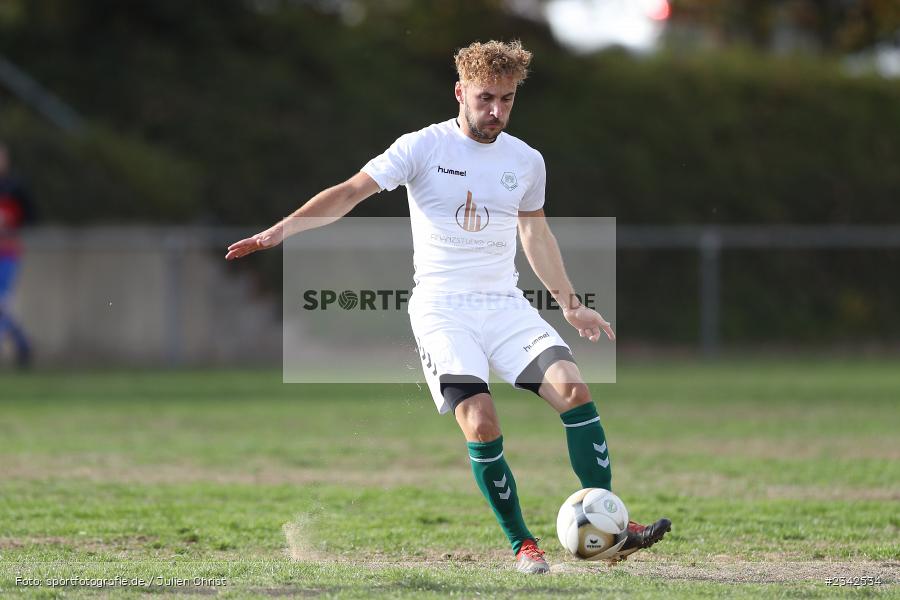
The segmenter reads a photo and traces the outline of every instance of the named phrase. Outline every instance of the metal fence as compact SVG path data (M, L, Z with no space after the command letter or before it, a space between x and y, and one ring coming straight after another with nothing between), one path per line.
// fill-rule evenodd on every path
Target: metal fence
M250 269L230 268L223 259L227 243L244 232L202 227L96 226L82 228L44 227L28 230L23 237L24 251L18 284L12 299L12 312L32 338L38 365L74 367L278 364L281 352L280 308L277 293L264 294Z
M649 249L696 249L698 254L700 327L699 338L703 354L709 357L717 355L720 348L721 254L724 249L874 249L900 248L900 226L867 226L830 225L824 226L621 226L617 228L618 248Z
M13 310L33 335L40 363L58 365L171 365L244 364L249 353L259 362L277 363L281 351L280 296L277 289L265 291L247 268L237 269L221 260L227 243L255 232L256 228L139 227L40 228L26 233L22 278L14 299ZM731 249L777 250L782 249L900 249L900 226L618 226L616 230L618 250L696 250L698 279L699 346L705 356L715 356L721 348L720 320L723 272L722 252ZM583 235L576 245L605 243ZM408 224L397 227L407 229L395 239L408 238Z

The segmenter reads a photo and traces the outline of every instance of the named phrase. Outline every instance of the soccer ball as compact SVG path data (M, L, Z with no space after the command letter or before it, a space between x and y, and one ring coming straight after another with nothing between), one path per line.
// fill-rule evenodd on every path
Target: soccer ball
M576 492L566 499L559 511L557 521L557 532L561 545L575 557L586 560L601 560L613 557L625 542L627 537L627 528L629 521L627 509L621 499L610 491L599 488L586 488Z

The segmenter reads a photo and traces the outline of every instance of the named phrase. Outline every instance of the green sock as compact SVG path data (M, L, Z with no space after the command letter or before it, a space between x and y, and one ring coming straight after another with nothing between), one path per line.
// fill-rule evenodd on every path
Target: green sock
M534 538L525 525L520 509L515 480L503 456L502 445L503 440L502 436L490 442L467 442L468 450L473 473L478 486L490 505L500 526L510 541L514 553L518 553L520 546L525 540Z
M560 415L565 428L571 465L583 488L600 488L611 490L611 465L604 432L594 402L589 402L565 412Z

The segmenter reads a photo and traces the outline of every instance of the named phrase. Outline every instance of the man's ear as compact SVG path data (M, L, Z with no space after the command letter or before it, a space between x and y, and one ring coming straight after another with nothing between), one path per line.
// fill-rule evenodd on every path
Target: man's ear
M455 83L454 94L459 104L464 104L464 90L463 86L461 82L458 81Z

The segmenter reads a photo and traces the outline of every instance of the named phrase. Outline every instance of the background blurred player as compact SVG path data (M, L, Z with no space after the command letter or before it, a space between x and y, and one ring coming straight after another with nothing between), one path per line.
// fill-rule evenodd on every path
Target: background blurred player
M32 203L26 188L20 180L12 176L9 149L4 143L0 141L0 346L9 335L15 346L17 363L21 368L30 365L31 353L30 346L23 330L13 319L10 313L11 297L21 258L21 243L18 237L20 228L34 220L34 212Z

